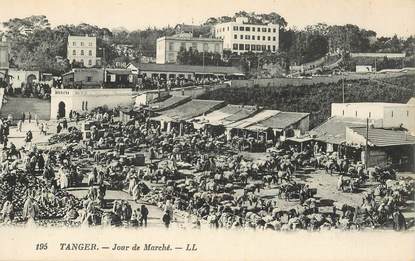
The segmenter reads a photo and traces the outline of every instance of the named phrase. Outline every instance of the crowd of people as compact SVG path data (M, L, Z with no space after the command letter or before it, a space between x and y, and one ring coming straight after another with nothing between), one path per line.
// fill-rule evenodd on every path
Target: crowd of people
M194 79L187 79L183 77L167 79L155 76L153 77L148 77L144 76L138 83L138 90L151 89L158 89L156 88L165 89L170 89L174 88L192 86L204 85L217 84L223 81L217 77L209 76L211 77L197 77Z
M1 177L3 184L9 184L2 194L9 195L2 199L1 219L11 223L16 213L23 220L35 220L47 215L43 212L49 212L71 224L125 226L146 226L149 213L146 204L155 205L163 210L161 221L166 227L179 220L188 220L197 227L205 224L213 228L248 228L281 230L368 229L392 227L396 230L405 230L408 225L402 213L408 199L414 196L414 181L410 179L398 179L394 170L388 167L365 168L360 162L353 162L334 153L324 154L316 143L307 146L301 151L298 147L280 144L266 156L256 161L244 156L232 147L238 137L228 140L224 134L216 136L204 129L186 129L183 135L175 129L168 133L162 131L158 123L150 121L146 111L139 111L135 119L127 123L119 122L117 109L105 111L101 108L85 116L84 131L90 134L87 140L81 141L81 135L67 135L59 141L59 146L40 149L34 144L3 157ZM338 175L337 189L342 193L358 193L365 186L370 186L362 194L362 203L355 205L325 203L331 199L320 199L316 197L317 189L295 177L299 172L308 168L324 172L328 175ZM105 196L108 190L126 190L135 202L131 203L126 200L108 201ZM79 123L72 118L73 127L69 127L66 118L58 124L57 132L79 132ZM82 198L73 197L65 190L69 187L78 187L86 184L88 188L86 195ZM146 154L149 160L146 165L137 161L137 155ZM17 196L12 189L16 182L25 188ZM273 197L262 197L262 190L272 190ZM32 141L31 134L26 134L26 145ZM17 198L23 198L25 202L19 205ZM2 150L12 151L11 145ZM24 181L23 177L31 177L29 182ZM4 132L5 128L2 123L0 130ZM42 214L39 206L43 207Z

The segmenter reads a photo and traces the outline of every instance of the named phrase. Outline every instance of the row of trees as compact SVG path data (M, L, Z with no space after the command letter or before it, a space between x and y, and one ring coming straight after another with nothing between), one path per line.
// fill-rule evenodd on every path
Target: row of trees
M223 100L230 104L253 105L263 106L267 109L275 109L285 111L302 112L306 112L310 113L310 128L317 126L330 117L330 113L331 103L338 103L342 102L342 81L336 83L327 84L321 83L311 85L295 86L284 86L244 88L239 88L233 87L218 89L204 94L199 98L206 99ZM407 75L399 77L375 81L361 80L348 81L345 90L345 102L389 102L406 103L409 99L415 95L415 75Z
M102 61L107 64L112 64L118 61L129 62L138 60L140 56L150 56L155 57L156 49L156 39L162 36L169 36L177 33L173 27L157 28L149 28L142 30L128 31L122 28L111 30L93 25L83 23L78 25L62 25L52 28L46 16L40 15L23 18L14 18L3 23L4 32L11 44L11 65L26 69L35 69L57 73L65 71L70 67L69 62L55 57L66 57L67 35L93 35L97 37L98 50L97 55L101 57L105 54ZM309 26L301 30L287 27L287 21L281 16L274 12L267 14L258 14L251 12L239 11L232 16L210 17L202 26L204 34L208 32L207 28L217 23L232 21L238 17L248 17L249 23L276 23L280 25L280 35L279 52L275 54L266 53L260 54L249 53L240 56L224 53L225 62L219 60L216 54L205 54L205 63L210 64L239 65L248 71L262 65L266 61L277 61L281 67L285 68L289 65L306 63L317 59L330 52L405 52L409 55L414 55L415 45L415 37L404 39L395 36L391 38L384 37L376 38L376 32L359 28L355 25L341 25L330 26L321 23ZM187 51L180 54L180 62L184 64L203 64L203 54ZM117 54L115 46L121 44L130 45L138 56L132 57Z
M219 53L209 52L199 52L198 50L194 50L190 47L188 51L184 48L181 48L177 56L177 63L181 64L190 65L197 65L216 66L220 66L227 65L226 63L222 61L221 55Z

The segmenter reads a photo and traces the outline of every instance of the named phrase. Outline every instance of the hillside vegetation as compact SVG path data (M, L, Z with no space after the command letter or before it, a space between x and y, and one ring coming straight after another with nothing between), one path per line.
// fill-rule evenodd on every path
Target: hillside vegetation
M337 103L342 102L342 84L340 80L338 83L324 84L315 84L307 86L262 87L247 88L249 87L237 88L223 88L208 92L199 97L202 99L224 100L231 104L256 105L263 106L267 109L276 109L284 111L303 112L310 112L310 127L313 128L330 117L331 103ZM393 78L378 80L354 80L345 82L345 102L391 102L406 103L411 97L415 96L415 75L412 74Z

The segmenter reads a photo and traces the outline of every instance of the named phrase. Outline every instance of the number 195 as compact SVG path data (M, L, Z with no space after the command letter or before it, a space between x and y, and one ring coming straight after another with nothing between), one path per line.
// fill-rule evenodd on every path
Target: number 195
M47 250L48 248L47 243L40 243L36 244L36 250Z

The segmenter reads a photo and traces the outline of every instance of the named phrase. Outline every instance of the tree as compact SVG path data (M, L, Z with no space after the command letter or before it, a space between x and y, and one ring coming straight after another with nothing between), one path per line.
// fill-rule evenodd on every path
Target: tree
M45 15L33 15L33 16L22 18L16 18L10 19L6 22L3 22L3 26L5 27L8 32L9 37L10 36L17 35L22 35L33 32L33 31L38 30L42 30L47 28L51 28L48 20Z

